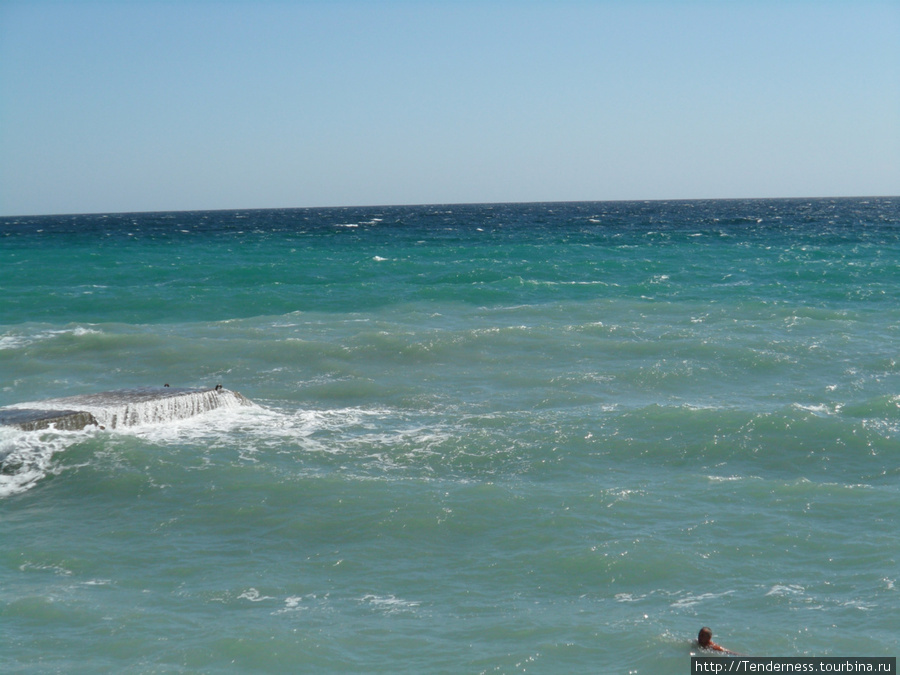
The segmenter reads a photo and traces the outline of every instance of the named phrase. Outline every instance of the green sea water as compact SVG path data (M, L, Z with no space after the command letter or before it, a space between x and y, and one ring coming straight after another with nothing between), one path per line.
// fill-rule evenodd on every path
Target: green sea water
M0 218L0 406L142 386L228 387L255 404L119 429L22 431L0 426L0 672L278 673L688 673L692 639L703 624L713 627L715 641L744 654L767 656L898 656L900 529L900 198L475 205Z

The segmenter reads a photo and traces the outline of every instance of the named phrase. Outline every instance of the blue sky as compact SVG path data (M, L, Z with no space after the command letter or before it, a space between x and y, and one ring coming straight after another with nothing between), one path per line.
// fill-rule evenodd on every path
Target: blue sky
M900 3L896 0L739 1L401 0L58 1L0 0L0 215L208 209L479 202L900 195Z

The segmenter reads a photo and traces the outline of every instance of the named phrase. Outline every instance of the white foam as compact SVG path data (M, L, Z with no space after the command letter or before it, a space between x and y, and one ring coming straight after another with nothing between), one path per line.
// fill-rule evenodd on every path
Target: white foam
M678 600L670 606L672 607L681 609L695 606L702 603L729 595L733 593L733 591L727 591L723 593L705 593L696 595L690 594Z
M805 588L799 585L792 584L784 585L775 584L766 594L766 596L790 596L803 595L805 592Z
M78 410L91 413L105 430L135 435L163 443L180 442L194 438L208 439L211 434L241 427L244 423L239 411L252 411L261 409L230 390L210 390L169 396L130 400L116 392L19 404L9 407L49 410ZM91 435L101 431L98 427L90 426L78 431L57 430L52 424L47 430L23 431L11 426L0 426L0 499L27 491L53 471L53 456ZM260 431L272 420L264 415L265 421L260 423Z
M90 335L102 334L98 330L81 326L76 326L71 328L42 330L35 333L28 333L22 334L8 333L0 337L0 350L15 349L20 349L28 346L34 343L68 334L80 337Z
M35 432L25 432L8 427L2 429L3 437L12 439L4 446L0 446L0 458L14 450L20 454L11 457L9 474L0 476L0 497L25 491L53 471L53 456L69 447L79 439L99 434L128 435L159 446L195 445L211 451L222 448L234 449L242 462L258 462L269 454L311 453L334 456L363 454L367 468L376 465L388 472L404 466L414 457L430 457L439 453L441 444L453 436L453 428L423 423L421 419L405 419L396 410L354 407L318 410L283 410L255 404L238 403L236 397L229 404L192 416L180 417L178 411L143 411L134 415L101 409L87 410L103 421L115 415L132 423L107 426L105 431L93 426L77 432L63 432L52 429Z
M285 599L285 604L284 608L273 613L274 614L282 614L293 611L297 611L302 608L302 603L304 599L302 596L290 596Z
M316 605L321 606L328 602L328 595L327 593L321 597L315 594L311 594L304 596L289 596L284 599L284 607L273 612L272 615L274 616L304 611Z
M830 406L825 404L807 404L795 403L791 405L797 409L806 411L818 417L826 417L835 415L839 413L842 406L838 404Z
M276 599L272 596L263 595L255 588L249 588L238 596L238 599L244 599L253 602L259 602L267 600L272 600Z
M13 349L17 349L29 344L29 340L23 336L15 336L5 335L0 337L0 350Z
M24 431L11 427L0 427L0 464L3 468L0 472L0 499L24 492L30 489L53 470L53 456L87 437L88 431L58 431L54 429L35 431Z
M370 607L386 614L393 614L412 611L419 607L421 603L414 601L408 601L397 597L393 595L383 596L368 594L359 599L359 603Z
M68 577L73 575L72 571L59 565L55 565L41 564L29 562L25 562L19 566L19 570L24 572L29 571L51 572L53 575Z

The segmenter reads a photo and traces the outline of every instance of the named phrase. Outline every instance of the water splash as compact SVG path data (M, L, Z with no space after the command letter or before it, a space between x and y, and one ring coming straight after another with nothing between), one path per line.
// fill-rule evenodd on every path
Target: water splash
M188 418L223 407L238 407L250 404L249 400L238 393L219 387L212 389L198 389L163 387L147 387L119 390L47 400L10 406L9 411L58 411L67 418L77 411L91 415L99 427L110 429L164 423ZM53 418L45 416L46 426L53 424ZM89 420L81 426L90 425Z
M52 457L100 429L121 429L163 427L170 423L195 417L215 410L253 406L243 395L220 387L212 389L197 389L162 387L148 387L112 391L18 404L0 410L0 498L26 491L52 471Z

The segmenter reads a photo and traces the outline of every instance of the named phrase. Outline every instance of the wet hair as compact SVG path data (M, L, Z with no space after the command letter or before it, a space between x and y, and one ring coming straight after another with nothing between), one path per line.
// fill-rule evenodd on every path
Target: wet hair
M712 637L712 633L711 629L707 627L700 628L698 635L698 643L701 645L705 645L710 641Z

